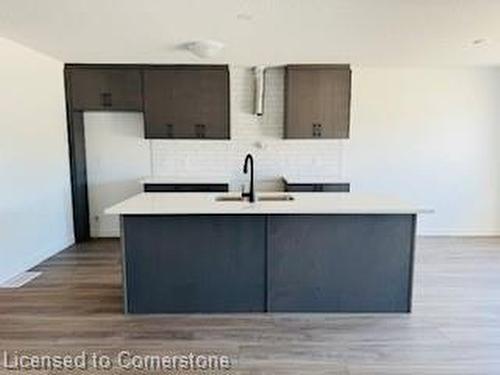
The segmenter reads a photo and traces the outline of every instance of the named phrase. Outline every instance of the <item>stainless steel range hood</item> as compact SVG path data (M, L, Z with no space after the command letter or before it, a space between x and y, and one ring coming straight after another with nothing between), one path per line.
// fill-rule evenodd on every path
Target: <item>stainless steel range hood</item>
M264 112L264 105L265 83L265 66L257 66L253 68L255 84L254 101L254 113L258 116L262 116Z

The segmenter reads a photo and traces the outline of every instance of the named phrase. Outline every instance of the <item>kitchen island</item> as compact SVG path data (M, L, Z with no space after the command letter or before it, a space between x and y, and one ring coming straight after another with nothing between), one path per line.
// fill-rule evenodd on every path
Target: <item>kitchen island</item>
M411 312L412 281L416 216L426 211L391 198L345 193L274 193L258 194L254 204L240 199L240 195L229 193L141 193L106 210L107 214L118 214L121 218L125 311L130 313L255 312Z

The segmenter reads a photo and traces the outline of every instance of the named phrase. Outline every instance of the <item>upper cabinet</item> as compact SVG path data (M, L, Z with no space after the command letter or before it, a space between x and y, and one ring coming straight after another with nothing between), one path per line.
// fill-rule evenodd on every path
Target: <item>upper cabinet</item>
M67 71L70 87L72 108L76 110L112 110L135 111L142 111L142 82L141 71L139 68L95 67L81 67L73 68L69 67Z
M286 67L285 86L285 138L349 138L351 82L351 71L349 65L290 65Z
M228 66L223 66L175 66L149 67L144 69L144 98L145 132L146 138L209 139L230 139L229 122L229 75Z

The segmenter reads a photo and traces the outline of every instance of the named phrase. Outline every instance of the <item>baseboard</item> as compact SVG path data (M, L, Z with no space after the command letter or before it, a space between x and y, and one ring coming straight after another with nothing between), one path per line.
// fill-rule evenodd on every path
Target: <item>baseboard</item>
M500 231L442 231L423 231L425 232L417 233L418 237L500 237Z
M117 230L103 230L99 231L97 238L118 238L120 237L120 233L119 229Z
M0 289L10 289L23 287L38 277L42 274L42 272L26 271L28 272L23 272L4 282L5 283L0 283Z
M73 244L74 244L74 237L70 235L60 241L55 242L46 247L45 249L34 253L28 258L20 265L7 274L3 275L0 275L0 284L12 278L21 273L29 270L51 257L64 250Z

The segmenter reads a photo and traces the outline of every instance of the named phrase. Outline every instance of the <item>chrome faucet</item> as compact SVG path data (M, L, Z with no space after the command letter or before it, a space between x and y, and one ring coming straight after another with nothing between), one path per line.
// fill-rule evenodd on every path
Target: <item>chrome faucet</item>
M248 172L248 165L250 162L250 190L248 193L244 192L242 193L242 197L247 197L249 198L249 202L255 202L255 198L254 177L254 160L252 155L247 153L244 163L243 171L246 175Z

